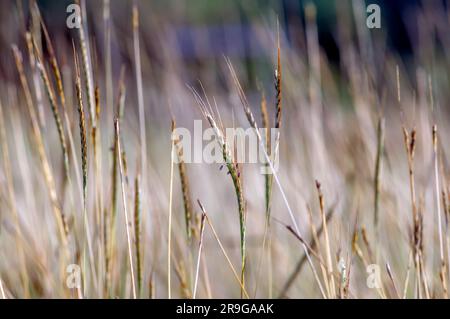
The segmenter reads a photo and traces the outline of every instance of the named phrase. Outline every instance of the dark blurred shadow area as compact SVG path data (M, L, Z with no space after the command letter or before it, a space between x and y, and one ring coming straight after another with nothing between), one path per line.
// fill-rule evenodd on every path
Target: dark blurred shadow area
M142 29L145 48L149 57L155 61L159 60L161 33L169 32L174 35L176 49L172 53L187 63L195 64L206 59L216 59L225 55L246 60L247 64L268 55L258 35L259 29L274 28L277 16L280 22L281 31L285 33L286 45L295 50L302 51L306 50L306 43L304 34L305 24L305 7L312 2L316 8L319 43L330 61L339 64L340 60L339 27L340 21L351 25L354 17L355 4L350 1L306 0L287 0L211 1L197 0L191 1L155 0L153 1L138 1L142 18ZM436 24L443 25L439 19L449 19L441 14L445 12L447 5L446 1L436 0L422 2L417 0L378 1L366 1L365 6L374 3L381 7L382 26L381 30L390 49L406 56L411 54L419 36L418 14L425 8L433 14ZM11 43L22 42L24 28L30 27L29 4L34 1L12 0L0 2L1 31L0 36L1 72L8 76L12 71L9 51ZM70 48L71 32L65 25L68 14L65 9L74 1L66 0L61 1L41 0L37 3L54 39L64 39ZM124 36L130 36L131 26L130 10L132 1L111 0L111 13L113 28L113 40L126 60L127 53L119 41L124 41ZM86 1L92 41L103 39L104 1L98 0ZM356 38L358 32L352 31L350 36ZM61 41L56 41L58 47L63 45Z

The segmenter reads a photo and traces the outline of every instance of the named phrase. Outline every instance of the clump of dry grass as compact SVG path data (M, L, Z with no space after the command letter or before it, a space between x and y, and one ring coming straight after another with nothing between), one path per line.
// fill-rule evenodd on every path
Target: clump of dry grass
M21 54L16 46L14 44L12 48L17 69L19 74L20 81L25 95L25 98L32 124L33 136L36 142L36 146L41 162L43 175L48 189L53 211L56 219L59 231L60 237L65 248L67 251L67 243L68 229L66 217L61 209L57 195L55 183L45 150L42 133L38 123L37 116L33 104L30 89L24 72Z
M116 135L116 131L114 129L114 136L112 150L111 185L109 215L107 210L105 210L104 219L104 238L105 262L104 260L105 268L105 285L104 283L105 292L111 293L112 288L112 273L113 259L115 254L114 249L116 243L115 238L117 207L118 177L118 162L121 156L121 155L118 149L118 139ZM124 69L122 69L120 77L116 109L114 113L119 122L122 117L125 101L126 90L123 78L124 76Z
M78 57L74 46L74 54L76 74L75 78L77 99L78 105L79 125L81 149L81 167L83 179L83 218L87 243L90 268L92 273L94 284L96 281L97 276L96 276L94 256L88 215L87 210L87 203L88 169L88 155L87 136L86 119L83 104L82 92L80 76L80 71L78 61ZM87 290L86 283L86 276L84 276L85 281L84 283L85 295ZM85 269L87 269L86 264L87 260L83 252Z
M321 217L322 221L322 226L324 231L325 243L326 258L327 274L327 282L328 282L327 286L329 290L329 298L336 298L336 290L334 277L333 270L333 262L331 252L330 242L327 224L324 206L324 197L321 188L321 184L316 180L316 187L318 195L320 212Z
M88 104L88 108L90 116L89 119L92 127L96 127L95 105L94 100L94 91L92 75L92 66L91 61L89 40L86 37L86 33L87 23L86 18L82 12L86 10L84 5L78 18L79 18L81 26L78 28L78 32L79 40L81 48L82 64L83 74L85 82L86 89L86 93ZM77 4L80 5L80 1L77 0Z
M211 105L207 99L208 107L198 93L194 90L192 90L195 98L204 116L215 133L216 138L221 148L224 162L232 179L237 200L239 216L240 230L241 269L241 281L243 286L241 288L241 297L243 293L242 288L245 288L245 273L246 251L246 228L245 224L246 214L246 210L242 186L241 175L238 169L238 165L234 157L231 153L230 148L225 138L223 128L218 125L214 117Z
M226 59L227 64L229 69L240 100L242 105L247 119L250 125L254 130L260 145L263 149L263 153L268 164L282 196L284 203L286 206L292 222L293 223L295 232L301 237L301 234L293 213L281 184L281 183L275 170L272 161L267 153L264 149L264 144L262 138L258 129L258 127L246 96L240 84L239 80L233 67L230 60ZM325 293L318 277L316 269L310 257L310 254L304 242L302 242L302 245L314 275L316 281L320 289L322 296L325 296Z
M426 297L429 298L429 291L424 272L423 249L423 215L421 209L417 207L417 206L414 171L414 160L416 145L416 130L412 129L409 133L405 127L403 127L404 142L407 154L409 172L410 190L412 214L413 220L412 243L413 256L416 273L417 294L419 298L422 298L422 294L425 293Z
M134 1L132 11L133 38L133 40L135 67L136 82L137 86L138 100L139 122L140 135L141 157L141 161L143 169L144 176L146 176L147 150L146 132L145 117L144 100L143 91L142 76L141 59L140 52L139 29L139 20L138 5Z
M446 261L444 255L444 246L442 228L442 221L440 201L440 185L439 178L438 155L438 147L437 126L433 125L432 131L433 149L434 164L435 186L436 204L437 210L438 228L439 246L440 268L440 274L439 272L440 280L442 285L443 293L446 299L448 298L447 281L447 266Z

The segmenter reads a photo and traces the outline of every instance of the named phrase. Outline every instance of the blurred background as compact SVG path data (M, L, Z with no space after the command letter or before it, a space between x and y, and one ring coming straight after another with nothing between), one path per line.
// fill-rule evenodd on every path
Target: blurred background
M351 1L338 2L323 0L310 1L300 0L289 0L273 1L269 0L231 1L206 1L196 0L188 2L155 0L140 4L140 11L144 18L141 22L142 40L146 54L153 64L161 63L161 40L170 40L177 49L174 54L195 71L204 65L226 56L245 60L246 76L251 79L263 75L258 73L258 65L270 62L271 55L266 51L260 35L263 29L273 28L278 18L283 35L285 47L300 52L306 51L304 8L307 3L314 4L317 12L316 16L319 43L328 60L337 66L341 63L339 44L342 31L339 26L340 15L350 25L355 26L356 21L351 21L354 6ZM378 4L381 8L382 30L372 30L372 37L383 37L388 48L406 57L410 56L419 39L421 29L418 24L421 8L426 7L430 14L438 14L444 20L447 2L443 0L434 0L423 4L418 0L374 1L358 4L358 9L365 9L368 4ZM0 35L2 58L1 71L11 77L11 65L7 58L8 44L20 38L24 27L23 15L27 14L27 1L7 1L2 4L1 16L3 27ZM115 27L112 31L112 43L115 60L126 63L127 49L120 40L121 36L131 31L130 5L126 2L111 0L111 22ZM73 2L66 0L60 1L42 0L37 2L54 39L63 39L70 44L71 40L70 30L64 26L68 15L65 8ZM90 30L100 53L105 49L100 45L104 40L104 6L101 0L88 1ZM443 21L434 21L441 29ZM357 38L356 30L348 35ZM13 7L22 7L23 11L19 12ZM161 36L170 34L169 38Z

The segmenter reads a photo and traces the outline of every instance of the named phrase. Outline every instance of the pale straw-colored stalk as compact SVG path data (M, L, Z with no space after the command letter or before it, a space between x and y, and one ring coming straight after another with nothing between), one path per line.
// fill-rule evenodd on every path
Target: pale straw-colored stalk
M198 254L197 258L196 269L194 285L193 292L193 299L197 298L196 297L198 284L201 256L203 244L203 239L205 222L206 214L204 209L199 200L198 203L201 208L202 212L202 213L200 229L199 242Z
M131 238L129 227L129 223L127 205L125 185L123 165L123 160L121 156L119 156L119 166L121 185L122 194L123 208L125 222L125 226L127 238L128 248L128 252L130 271L131 275L132 291L133 298L135 299L137 298L136 289L133 261ZM122 154L121 148L120 135L120 128L119 121L116 117L114 125L115 125L117 144L119 154Z
M141 157L141 162L143 177L143 185L145 190L146 171L147 159L146 131L145 118L144 102L143 89L142 76L141 59L140 52L139 29L139 17L138 8L136 2L134 2L132 11L133 35L134 54L135 64L135 71L137 88L138 100L139 122L140 135Z
M286 194L279 179L278 174L270 157L265 149L264 142L259 132L257 124L252 113L247 99L243 91L233 67L230 60L226 57L226 62L229 68L239 96L242 105L246 116L249 123L254 130L261 148L262 148L265 159L269 165L271 171L281 194L283 201L288 211L291 221L294 226L296 233L302 236L293 212L288 201ZM325 298L325 293L318 277L316 268L312 262L309 251L304 243L302 243L302 246L312 270L313 274L318 285L322 296Z

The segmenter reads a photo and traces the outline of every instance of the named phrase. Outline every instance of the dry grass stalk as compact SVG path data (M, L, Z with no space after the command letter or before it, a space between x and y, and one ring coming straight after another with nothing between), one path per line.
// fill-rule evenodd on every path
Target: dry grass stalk
M13 45L12 49L17 70L18 70L19 78L25 97L26 104L31 121L32 133L33 131L32 137L38 154L45 183L50 201L52 211L55 219L56 225L61 242L62 252L60 260L61 261L59 270L60 280L63 280L65 273L63 266L69 262L70 255L70 251L68 243L68 238L69 230L66 216L61 207L57 194L55 181L53 175L48 158L46 153L43 136L39 124L38 117L34 108L30 90L24 71L21 53L15 45Z
M30 66L31 68L35 94L38 113L39 122L42 127L45 127L45 120L43 108L42 95L41 87L39 77L38 71L36 69L36 57L35 59L31 34L28 32L26 32L25 35L26 42L29 55Z
M67 131L72 158L75 167L79 166L75 151L75 145L71 128L70 122L67 111L65 97L60 70L53 47L52 43L44 22L41 17L37 5L32 8L34 8L35 15L39 17L44 33L46 44L48 48L53 74L56 81L62 109L64 117L64 120ZM27 44L31 67L32 67L35 92L38 108L43 108L42 103L41 89L40 87L39 76L35 70L36 66L36 57L33 42L33 38L30 32L26 32L25 36ZM76 178L80 193L80 198L82 198L82 194L81 177L78 170L75 170ZM71 180L70 175L67 175L69 187L71 188ZM42 114L42 123L46 123Z
M180 284L180 292L181 298L186 299L192 299L191 291L189 287L187 279L187 275L184 263L181 259L177 262L177 261L178 260L174 259L174 270Z
M277 67L275 73L275 79L276 101L276 110L275 125L275 129L279 130L281 126L282 112L282 77L281 62L280 47L280 43L279 26L278 29L277 52ZM274 160L276 157L277 152L278 154L279 146L280 132L278 131L276 136L275 147L275 155ZM277 21L277 27L278 25L278 19Z
M35 8L40 20L49 56L50 63L55 80L60 101L61 106L64 110L66 107L66 100L63 85L62 77L60 72L60 68L57 61L55 52L47 29L45 24L40 15L39 10L37 4L35 4Z
M416 281L418 297L422 298L422 291L423 289L428 297L429 293L427 287L426 278L424 278L423 259L423 214L417 208L414 175L414 159L416 144L416 130L413 128L409 134L407 130L404 126L403 128L404 142L407 154L409 173L410 189L411 203L413 219L412 246L413 255L416 272Z
M339 288L339 299L347 299L349 296L350 275L351 273L351 261L350 256L349 257L348 255L345 263L341 265L340 273Z
M141 244L141 198L140 179L138 174L135 179L135 189L134 222L135 244L136 261L137 273L137 285L138 297L141 293L142 287L142 275Z
M322 257L322 251L321 251L319 243L320 243L319 239L319 235L317 234L316 225L315 227L312 211L309 205L307 205L308 218L311 230L312 239L314 240L314 243L316 243L318 247L318 252ZM331 295L330 288L326 267L324 264L320 264L320 268L327 293L327 297ZM324 231L323 230L323 222L321 221L320 224L320 230ZM320 215L320 221L321 217Z
M389 263L386 263L386 270L390 279L395 292L398 299L400 299L400 295L394 280L393 276Z
M125 184L123 167L123 163L122 159L119 159L119 166L121 185L123 206L124 210L125 224L127 238L128 248L129 263L131 275L132 289L132 294L134 299L137 299L136 288L134 271L132 250L131 237L129 227L128 213L127 206ZM116 117L114 125L115 124L116 137L117 141L118 153L121 154L120 129L119 121Z
M81 84L78 66L78 62L76 52L74 52L75 56L75 63L77 72L76 75L76 89L78 105L79 125L80 134L81 150L81 162L83 181L83 203L84 209L86 212L87 194L88 168L87 153L87 137L86 122L83 104Z
M96 192L95 190L96 198L96 214L97 222L100 226L100 232L103 232L104 228L104 221L101 216L103 209L103 192L101 191L103 188L102 176L101 156L100 131L98 126L92 127L91 134L93 147L94 167L95 182ZM94 92L95 98L95 111L97 120L100 122L101 105L100 104L100 90L97 85Z
M325 265L325 263L320 255L320 254L310 247L308 243L298 234L295 231L290 225L285 225L285 227L289 232L295 236L295 238L299 240L302 244L306 246L311 255L315 257L318 261L320 265Z
M271 154L270 125L269 114L268 114L266 97L263 91L260 104L261 108L262 120L262 128L265 129L265 136L264 136L266 152L270 155ZM269 218L270 210L270 206L272 179L270 174L265 174L265 202L266 214L268 220ZM269 171L269 165L265 163L266 173Z
M447 259L447 267L449 267L450 263L450 232L449 228L450 214L450 205L449 205L447 200L450 198L450 194L447 186L442 192L442 197L444 210L445 222L446 239ZM450 280L450 278L446 278L448 279L446 280ZM450 277L450 274L448 274L449 276Z
M272 161L276 161L278 157L280 133L279 130L281 125L282 111L282 100L281 81L282 77L281 68L280 39L278 20L277 21L277 66L275 70L275 89L276 93L275 114L275 128L277 132L275 143L275 149L274 154L271 154L271 149L270 132L271 128L268 114L265 95L263 91L261 102L262 126L265 131L264 139L265 143L264 147L267 155L272 156ZM267 237L270 232L270 211L273 181L273 176L269 172L269 164L265 162L265 201L266 217L262 248L263 253L266 246L266 241ZM272 286L271 278L272 278L271 270L272 264L272 254L271 241L269 236L268 250L269 278L269 296L271 296ZM258 269L257 273L259 274L262 258L258 264ZM255 297L258 287L258 283L255 286Z
M111 28L110 5L110 0L103 0L103 15L105 38L104 49L105 55L104 60L105 58L105 71L106 93L106 105L110 106L113 105L113 92L112 69L111 44Z
M441 203L439 196L440 196L439 176L438 157L438 147L437 126L433 125L432 131L433 149L434 167L435 187L436 203L438 219L438 232L439 240L440 266L440 278L442 285L443 293L446 299L448 298L447 279L447 274L446 276L447 268L446 263L444 255L444 246L442 230L441 209L440 203Z
M272 179L270 174L268 174L269 170L268 162L264 164L266 174L264 174L265 184L265 219L264 232L262 244L261 254L259 258L257 269L257 278L259 278L260 273L264 254L266 249L266 243L267 237L271 235L269 234L270 216L270 207ZM262 91L261 95L261 103L260 103L262 119L262 127L265 131L264 137L266 152L271 155L270 143L271 145L270 136L270 124L269 117L267 109L267 103L264 91ZM269 294L270 299L272 295L272 275L271 271L272 263L272 259L271 242L269 237L267 247L268 266L269 270L268 278ZM260 280L257 280L255 286L254 297L256 297L257 292L259 285L258 285Z
M261 96L261 101L260 105L261 111L262 128L266 129L265 133L265 138L266 148L269 153L270 151L270 146L271 142L270 137L270 123L269 116L267 108L267 102L266 97L264 91L262 91Z
M355 223L353 232L352 237L352 244L351 242L352 249L352 253L356 254L356 256L360 259L366 269L370 265L375 263L371 247L368 239L367 232L364 225L358 227L358 218ZM385 299L387 298L384 287L383 282L381 280L377 283L381 286L375 288L376 293L378 294L380 298ZM366 248L367 256L363 251L363 250L359 244L360 234L363 243Z
M234 83L239 97L245 113L247 119L250 125L254 130L260 145L263 149L263 152L266 160L270 167L273 176L279 189L289 214L289 216L294 226L294 230L301 236L301 233L298 226L292 210L290 206L283 188L277 174L271 159L265 150L263 140L259 132L257 124L255 120L248 101L239 81L235 71L232 65L230 60L226 57L226 62L230 71ZM306 245L302 244L310 266L312 270L313 274L321 292L322 296L326 296L317 274L317 271L313 264L308 251Z
M246 252L246 229L245 225L246 213L240 172L238 170L238 166L234 158L231 153L222 128L218 126L217 122L215 121L211 106L207 100L208 107L203 100L195 90L192 90L195 98L204 116L208 121L215 133L216 138L222 150L222 156L229 173L232 179L234 187L238 205L240 228L240 240L241 262L241 281L245 288L245 274ZM243 292L241 288L241 297Z
M325 212L324 207L324 199L323 194L321 188L321 184L316 180L316 188L318 193L320 213L321 215L324 232L325 242L326 260L328 276L329 276L328 280L330 288L330 298L336 298L336 291L334 278L333 273L333 265L329 237L327 224Z
M192 241L191 240L192 234L192 227L193 229L192 222L193 217L192 210L192 204L190 192L190 188L186 169L186 165L183 158L183 147L180 141L178 136L173 136L174 141L177 155L178 159L178 167L180 178L184 209L186 231L188 242ZM172 119L174 127L176 126L176 121Z
M199 244L197 261L195 277L193 292L193 299L197 298L196 297L197 290L198 284L198 280L200 267L201 255L203 244L203 237L204 233L205 223L206 214L204 208L199 200L198 199L198 203L202 211L201 223L200 228Z
M361 227L361 235L364 245L365 245L369 260L371 263L375 263L375 261L373 251L370 244L366 228L363 224Z
M353 232L352 239L352 252L356 254L360 259L363 263L366 268L368 264L369 266L369 262L364 255L362 250L358 243L359 237L359 233L358 229L355 224L355 228Z
M151 272L148 285L149 295L149 299L154 299L156 295L156 288L155 283L154 274L155 273Z
M304 255L300 258L291 274L289 276L287 282L281 287L283 287L280 291L279 297L280 299L285 297L303 268L304 265L307 260L306 254L302 254ZM308 210L312 236L309 242L309 247L314 250L315 250L318 243L320 237L323 232L323 223L320 223L319 227L317 230L313 223L311 213L309 208ZM329 209L326 216L327 222L330 220L333 214L334 210Z
M214 237L218 243L221 250L225 257L230 268L231 269L236 280L239 284L243 293L244 297L248 299L250 298L243 283L237 273L228 255L225 250L223 245L218 236L216 231L209 218L203 205L198 201L199 204L203 214L205 215L206 220L212 231Z

